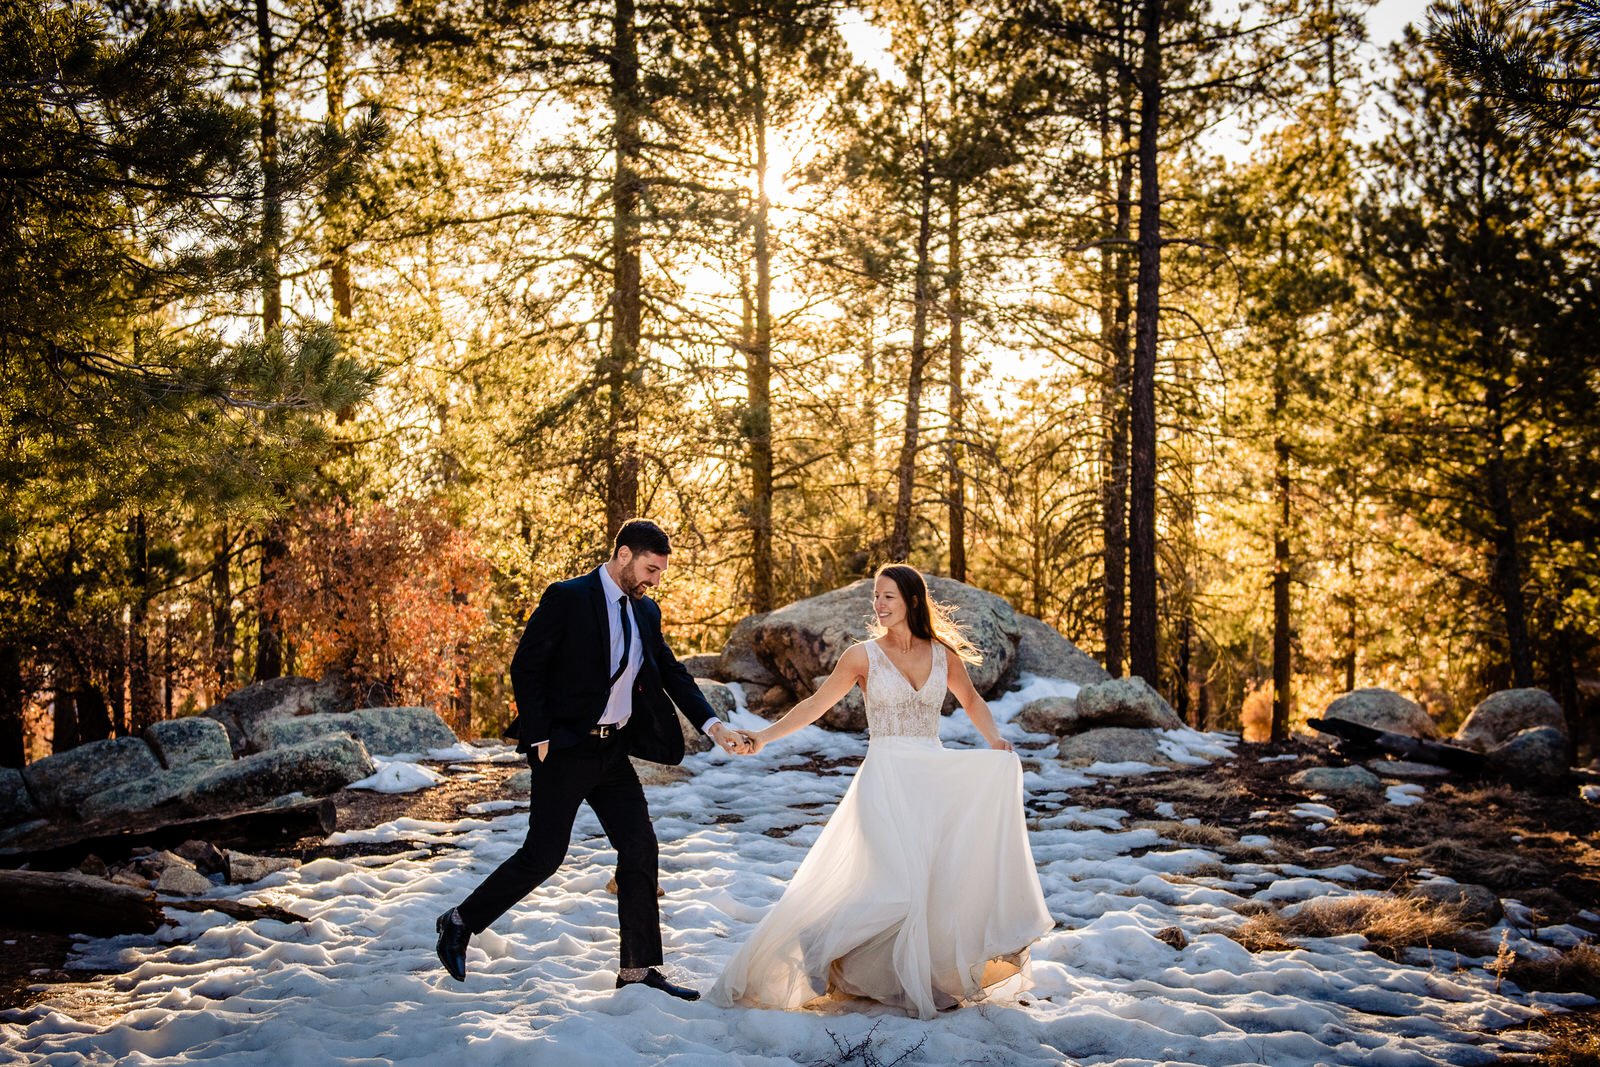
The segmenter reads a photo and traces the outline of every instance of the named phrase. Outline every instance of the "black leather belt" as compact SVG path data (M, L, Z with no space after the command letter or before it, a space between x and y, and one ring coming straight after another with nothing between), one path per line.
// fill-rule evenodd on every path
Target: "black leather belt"
M620 724L603 724L592 727L589 731L589 735L595 737L603 739L608 738L617 733L621 730L625 723Z

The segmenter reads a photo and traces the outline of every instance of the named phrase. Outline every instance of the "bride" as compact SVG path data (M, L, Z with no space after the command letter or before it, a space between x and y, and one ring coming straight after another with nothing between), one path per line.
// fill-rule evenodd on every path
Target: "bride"
M859 683L864 690L870 742L865 761L784 894L733 956L708 996L715 1004L794 1009L831 996L866 997L928 1019L937 1010L1028 987L1028 946L1054 926L1044 902L1024 824L1020 763L970 680L965 662L979 662L979 653L930 598L921 574L907 565L888 565L877 572L873 596L876 638L850 647L818 690L769 727L746 735L750 753L815 721ZM946 751L937 738L945 690L952 692L990 745L990 751Z

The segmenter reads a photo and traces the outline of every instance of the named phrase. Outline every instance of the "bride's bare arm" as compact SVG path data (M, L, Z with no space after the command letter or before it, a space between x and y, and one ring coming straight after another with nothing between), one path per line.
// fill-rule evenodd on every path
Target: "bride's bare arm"
M756 752L768 743L789 735L814 722L849 692L851 687L864 679L868 662L865 648L858 643L843 654L832 672L815 693L799 702L781 718L762 730L746 734L753 740Z
M948 659L947 683L950 690L991 748L1007 751L1014 751L1013 746L1001 736L992 714L986 703L977 692L972 682L965 661L951 653Z

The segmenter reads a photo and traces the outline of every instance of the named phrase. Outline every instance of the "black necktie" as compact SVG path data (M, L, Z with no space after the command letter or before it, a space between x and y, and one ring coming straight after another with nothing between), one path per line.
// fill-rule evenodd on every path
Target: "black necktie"
M619 613L621 622L622 642L622 650L620 662L611 677L609 685L614 685L623 673L628 663L631 638L631 626L629 621L628 598L625 594L619 598Z

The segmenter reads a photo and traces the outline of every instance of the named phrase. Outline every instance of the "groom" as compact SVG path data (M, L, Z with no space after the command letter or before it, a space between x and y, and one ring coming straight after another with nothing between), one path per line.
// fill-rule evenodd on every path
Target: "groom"
M695 682L663 641L659 606L644 593L660 582L668 564L670 540L656 523L633 519L617 531L612 558L590 573L548 586L528 622L510 667L518 715L507 732L528 755L531 771L529 830L524 844L464 900L437 920L439 958L453 979L465 981L467 942L559 869L565 857L579 803L588 802L617 853L616 885L622 949L617 987L640 983L686 1000L698 999L697 991L670 983L656 968L663 962L657 898L657 843L644 795L628 755L663 764L678 764L684 756L683 735L672 704L728 752L743 750L742 740L717 719Z

